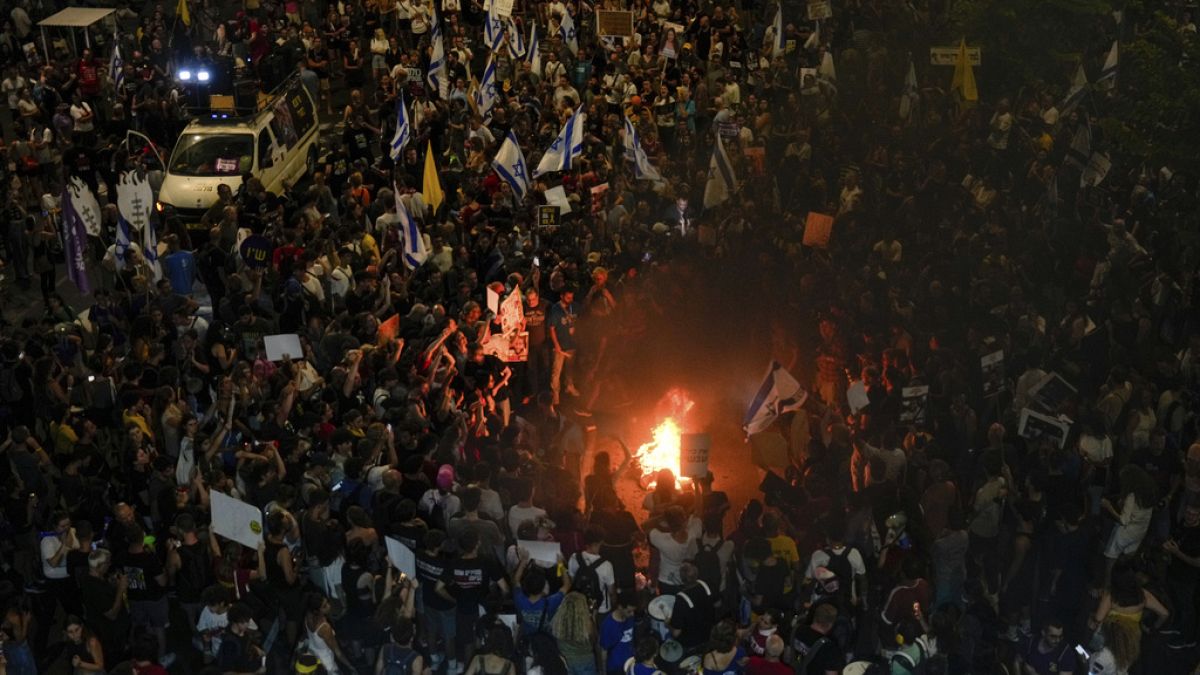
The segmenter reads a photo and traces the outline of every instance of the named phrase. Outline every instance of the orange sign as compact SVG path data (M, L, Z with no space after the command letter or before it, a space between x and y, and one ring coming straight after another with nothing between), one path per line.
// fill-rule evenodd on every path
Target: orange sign
M802 243L807 246L823 248L827 247L831 237L834 220L832 216L815 212L809 212L807 219Z

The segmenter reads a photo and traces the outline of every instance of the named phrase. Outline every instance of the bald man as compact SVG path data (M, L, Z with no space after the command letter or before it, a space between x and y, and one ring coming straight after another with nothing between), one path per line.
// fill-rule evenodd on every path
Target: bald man
M784 639L777 633L770 636L765 643L765 656L751 656L746 669L746 675L793 675L793 671L790 666L782 662L782 658L785 648Z

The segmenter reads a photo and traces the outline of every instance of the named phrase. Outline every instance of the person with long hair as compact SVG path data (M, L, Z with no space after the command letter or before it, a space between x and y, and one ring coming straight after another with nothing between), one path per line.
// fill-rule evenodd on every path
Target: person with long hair
M1140 654L1140 628L1132 627L1120 622L1110 622L1101 627L1105 645L1102 649L1091 654L1088 661L1088 673L1092 675L1127 675Z
M515 651L511 631L504 625L493 625L489 629L482 648L471 659L464 675L513 675L516 670L515 664L507 657Z
M702 667L702 675L741 675L748 661L748 656L742 647L738 645L737 634L737 628L731 620L724 620L715 625L711 630L708 651L704 653L701 663Z
M1105 562L1105 586L1110 581L1113 567L1119 558L1131 556L1138 550L1150 526L1156 499L1157 488L1152 476L1138 465L1128 465L1120 470L1119 479L1121 490L1120 511L1107 499L1101 499L1101 507L1104 513L1116 520L1118 524L1113 528L1104 552Z
M333 629L328 619L328 614L331 608L329 598L318 592L308 593L305 599L305 616L304 623L309 651L318 658L329 675L337 675L341 672L340 665L346 667L347 672L357 672L355 666L341 649Z
M1109 624L1119 624L1124 630L1117 636L1123 643L1119 650L1132 643L1133 659L1140 648L1140 639L1146 610L1155 615L1153 627L1157 630L1166 624L1170 616L1170 610L1152 593L1141 585L1135 570L1129 566L1122 566L1113 571L1111 585L1102 595L1095 611L1088 621L1089 630L1098 630L1098 635L1107 644ZM1094 635L1093 646L1097 642Z
M616 497L615 486L616 481L630 462L631 454L622 442L621 446L625 454L625 459L614 471L610 454L605 451L597 452L593 459L593 470L584 480L584 490L585 512L589 514L595 509L598 496L603 493L607 496Z
M65 631L68 641L63 655L71 662L73 675L81 675L105 672L105 664L103 652L100 641L78 616L68 616L65 623Z
M559 650L565 660L570 675L596 675L597 671L595 646L597 637L597 632L588 598L580 592L570 592L564 598L551 624L551 631L558 644Z

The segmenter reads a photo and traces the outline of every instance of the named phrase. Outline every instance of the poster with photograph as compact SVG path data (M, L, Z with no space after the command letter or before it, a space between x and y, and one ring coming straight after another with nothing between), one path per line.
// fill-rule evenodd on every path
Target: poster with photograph
M1056 418L1026 408L1021 411L1018 428L1018 435L1029 440L1047 439L1053 441L1060 449L1065 447L1072 423L1070 419L1062 416Z
M1044 412L1053 413L1059 412L1077 393L1076 388L1069 383L1056 372L1052 372L1048 374L1029 391L1029 396Z
M982 377L981 379L984 397L989 397L999 393L1005 388L1004 371L1004 353L1002 349L983 356L980 360Z
M914 386L902 388L902 394L901 409L899 418L901 422L910 423L921 423L925 422L928 403L929 386Z

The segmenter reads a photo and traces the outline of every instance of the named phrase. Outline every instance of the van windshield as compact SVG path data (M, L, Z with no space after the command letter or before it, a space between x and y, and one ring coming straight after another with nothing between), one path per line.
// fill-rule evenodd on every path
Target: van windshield
M237 134L183 134L170 158L170 173L188 176L231 176L238 175L253 168L254 135L243 133Z

